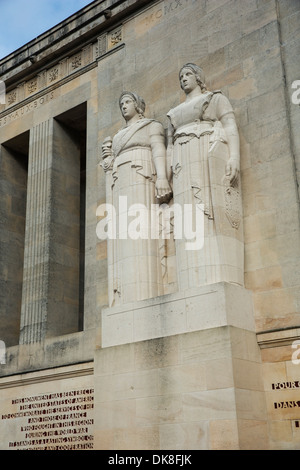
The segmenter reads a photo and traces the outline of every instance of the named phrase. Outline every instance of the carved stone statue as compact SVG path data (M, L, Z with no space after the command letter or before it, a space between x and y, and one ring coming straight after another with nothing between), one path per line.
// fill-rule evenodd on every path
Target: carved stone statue
M180 84L186 95L186 101L169 111L168 148L167 153L173 175L173 185L174 205L179 204L182 208L186 204L192 208L193 221L197 215L196 209L203 211L204 233L204 246L200 249L186 250L186 237L176 239L176 250L178 281L179 290L222 281L243 284L244 274L244 256L242 214L240 187L240 156L239 135L232 106L221 91L207 91L202 69L196 65L188 63L182 67L179 74Z
M116 216L116 238L108 240L109 250L109 302L110 306L154 297L163 294L162 267L159 240L151 237L151 205L167 201L171 194L171 190L166 174L166 158L165 135L162 124L152 119L144 118L145 104L143 99L133 92L123 92L119 100L120 110L127 124L114 137L105 139L102 146L103 168L111 175L107 181L109 194L107 196L115 210ZM144 228L148 226L148 231L137 238L133 239L129 229L134 215L133 207L138 208L143 212L144 222L147 218Z

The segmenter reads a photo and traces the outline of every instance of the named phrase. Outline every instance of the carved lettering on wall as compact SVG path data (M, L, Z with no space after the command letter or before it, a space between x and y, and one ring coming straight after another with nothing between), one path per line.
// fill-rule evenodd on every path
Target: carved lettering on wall
M295 389L300 388L300 381L288 381L286 382L282 382L272 383L272 389L274 390L278 390Z
M93 449L93 427L94 391L92 388L53 393L47 393L43 395L25 397L11 400L11 405L15 407L15 411L2 415L1 419L6 421L17 420L19 427L19 433L22 437L15 441L8 441L8 449L13 450L84 450Z
M37 99L31 102L20 108L14 112L12 112L1 118L0 119L0 128L27 114L32 111L47 103L53 99L55 98L55 91L48 93Z
M157 6L150 10L144 20L147 26L154 24L160 21L164 16L168 16L172 14L175 14L185 7L189 4L195 2L195 0L167 0L162 4Z
M282 409L295 408L299 408L300 406L300 400L296 401L292 400L291 401L287 401L277 402L274 403L274 408L277 409Z
M300 389L300 380L296 380L292 381L275 382L271 384L274 395L277 392L281 392L280 396L285 399L281 401L273 401L273 409L276 410L276 414L282 412L285 419L292 418L298 418L299 411L296 410L300 408L300 399L294 398L295 394L291 392ZM295 424L295 428L300 428L300 421L296 419ZM284 397L281 396L284 395Z

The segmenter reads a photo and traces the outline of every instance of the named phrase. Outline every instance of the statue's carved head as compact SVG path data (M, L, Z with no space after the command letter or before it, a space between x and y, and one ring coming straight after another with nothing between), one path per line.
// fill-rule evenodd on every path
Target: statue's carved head
M191 63L187 63L180 69L179 74L179 80L183 69L189 69L195 74L198 85L201 87L201 91L203 92L207 91L206 85L205 82L205 76L203 71L200 67L195 64Z
M146 107L145 101L140 96L133 92L123 91L119 99L119 104L121 109L121 102L124 96L130 96L133 100L135 104L135 108L138 113L141 117L144 117L144 115Z

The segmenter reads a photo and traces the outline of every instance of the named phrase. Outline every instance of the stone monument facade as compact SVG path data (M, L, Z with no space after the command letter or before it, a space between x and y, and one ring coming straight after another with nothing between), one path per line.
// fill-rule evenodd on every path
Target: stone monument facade
M297 0L210 1L194 0L131 0L126 2L97 0L0 61L0 80L6 95L0 106L0 449L99 450L300 449L299 376L299 298L300 247L299 205L300 129L299 4Z

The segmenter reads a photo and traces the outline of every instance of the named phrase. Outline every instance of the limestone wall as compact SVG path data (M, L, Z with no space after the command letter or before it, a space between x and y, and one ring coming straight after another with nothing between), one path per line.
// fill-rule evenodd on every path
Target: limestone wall
M89 388L94 380L82 377L95 374L95 448L116 449L199 449L299 448L299 422L297 388L283 385L298 381L297 343L299 337L300 289L299 170L300 166L299 105L292 100L294 82L300 81L299 44L300 39L299 22L300 8L298 0L132 0L124 2L97 0L68 22L55 28L0 62L0 70L7 87L7 103L0 108L0 201L0 339L7 344L6 364L0 364L0 386L5 390L2 401L3 416L16 410L10 401L11 388L22 387L22 379L30 377L29 388L15 389L15 397L38 395L57 389L49 384L56 368L72 365L72 384L66 383L63 373L58 387L69 389ZM107 312L107 244L96 237L97 207L106 200L105 173L99 165L103 138L113 135L123 125L118 102L122 90L135 91L146 100L146 117L160 120L167 129L166 112L185 99L177 78L180 67L187 62L194 62L204 68L208 89L221 89L233 105L241 139L241 169L245 249L245 285L248 294L229 304L216 298L211 304L208 291L203 302L188 301L174 290L161 302L157 299L139 304L146 322L134 321L138 313L135 305L116 312L132 312L133 323L125 315L119 323L114 311ZM37 167L32 145L37 129L51 129L35 151L43 164ZM15 435L16 421L0 420L0 429ZM80 375L81 363L91 363L94 358L94 369ZM84 185L80 184L79 153L84 161ZM102 337L109 322L114 330L113 338ZM35 213L35 194L46 203ZM77 239L82 232L84 217L84 255ZM161 322L158 312L167 312L170 323ZM26 165L16 168L21 156L25 155ZM27 302L21 297L22 282L26 288ZM27 195L27 213L20 200ZM84 151L79 137L83 133L86 139ZM12 437L1 448L18 441ZM83 290L77 298L76 283ZM29 251L26 236L34 248ZM49 184L50 192L46 192L45 181ZM32 230L40 224L43 230ZM76 383L76 367L80 377ZM11 249L15 239L17 248Z

